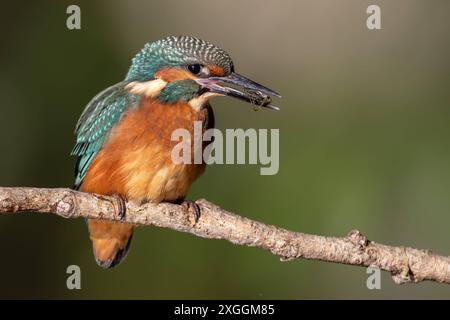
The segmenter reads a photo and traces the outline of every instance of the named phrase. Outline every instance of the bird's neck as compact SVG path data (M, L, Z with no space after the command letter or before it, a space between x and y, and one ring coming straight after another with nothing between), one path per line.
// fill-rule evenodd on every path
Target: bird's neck
M160 79L156 79L144 82L131 82L124 87L130 94L134 94L139 96L145 100L145 105L154 102L165 105L169 108L172 108L177 105L186 104L190 106L194 111L198 112L209 106L209 100L213 97L218 95L210 92L206 92L200 95L196 94L198 89L196 85L193 85L190 80L168 83Z

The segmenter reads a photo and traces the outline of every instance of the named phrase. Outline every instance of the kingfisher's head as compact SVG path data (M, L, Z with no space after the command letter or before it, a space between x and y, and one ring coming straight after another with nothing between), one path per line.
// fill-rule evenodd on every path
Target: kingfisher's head
M273 109L279 109L271 104L271 96L281 97L278 93L236 73L232 59L227 52L210 43L194 37L186 36L171 36L161 40L146 44L142 50L134 57L125 81L129 83L125 87L132 93L159 99L161 103L170 104L182 101L190 103L193 108L200 109L205 105L211 97L224 95L234 97L253 104Z

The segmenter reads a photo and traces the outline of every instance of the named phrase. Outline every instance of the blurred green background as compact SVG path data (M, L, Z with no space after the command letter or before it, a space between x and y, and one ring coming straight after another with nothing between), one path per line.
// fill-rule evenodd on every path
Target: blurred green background
M218 128L280 128L280 172L274 176L259 176L259 166L211 166L190 192L190 199L202 197L250 218L298 231L326 235L344 235L355 227L377 242L426 248L445 255L450 254L450 42L450 2L445 0L349 1L179 1L36 1L25 3L3 3L0 12L0 136L0 186L68 187L72 185L74 160L69 153L74 142L73 128L85 105L98 92L123 78L134 54L147 42L174 34L193 35L215 43L231 53L238 71L282 93L281 112L254 112L250 106L235 100L220 98L213 102ZM104 270L95 265L85 224L82 220L66 220L50 215L25 214L0 217L0 298L132 298L155 299L239 298L266 299L341 298L450 298L450 286L433 283L398 286L383 272L382 289L370 291L366 287L367 274L364 268L301 260L283 263L265 251L155 228L139 228L136 232L128 259L116 269ZM79 4L82 14L82 30L72 32L66 28L66 9L69 4ZM66 267L71 264L80 265L82 272L82 291L66 290ZM382 31L369 31L366 27L366 9L369 4L381 5Z

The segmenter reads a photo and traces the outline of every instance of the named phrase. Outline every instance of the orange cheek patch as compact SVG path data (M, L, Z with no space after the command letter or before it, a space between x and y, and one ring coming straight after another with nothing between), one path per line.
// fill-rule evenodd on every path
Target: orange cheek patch
M225 75L224 69L222 67L215 65L208 65L208 68L210 72L212 75L221 77Z
M177 68L163 68L156 73L155 72L155 77L163 80L166 82L171 82L179 80L183 80L190 79L194 80L197 78L193 75L189 71Z

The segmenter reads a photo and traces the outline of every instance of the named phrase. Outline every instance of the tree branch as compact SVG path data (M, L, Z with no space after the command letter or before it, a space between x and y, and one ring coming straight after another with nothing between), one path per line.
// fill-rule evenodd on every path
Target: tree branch
M404 247L387 246L370 241L357 230L353 230L345 237L327 237L294 232L248 219L227 211L203 199L195 201L201 210L201 215L197 222L192 207L167 203L156 204L148 203L140 206L130 202L126 203L126 214L122 221L118 208L118 199L112 197L78 192L70 189L19 188L8 188L0 187L0 213L38 212L55 214L67 218L87 218L104 219L127 222L138 225L162 227L193 234L200 237L214 239L224 239L238 245L252 246L268 250L285 261L300 258L362 266L374 266L391 273L396 283L417 282L428 280L446 283L450 283L450 258L433 254L431 251Z

